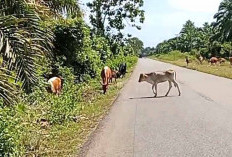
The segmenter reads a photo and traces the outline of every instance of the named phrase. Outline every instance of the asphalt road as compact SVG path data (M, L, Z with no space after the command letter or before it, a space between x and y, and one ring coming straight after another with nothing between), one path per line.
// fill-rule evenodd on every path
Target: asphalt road
M194 157L211 156L219 157L232 156L232 80L227 79L199 72L178 67L173 65L147 59L140 59L130 79L121 92L120 96L116 101L109 114L102 123L96 132L88 146L85 147L85 153L80 156L95 157L154 157L158 156L165 157L177 157L190 156ZM158 85L158 97L154 99L153 94L151 89L151 85L147 83L138 83L139 74L143 73L163 70L172 69L177 72L177 81L181 89L182 95L178 96L177 88L173 87L170 92L168 97L163 97L168 89L168 82L164 83Z

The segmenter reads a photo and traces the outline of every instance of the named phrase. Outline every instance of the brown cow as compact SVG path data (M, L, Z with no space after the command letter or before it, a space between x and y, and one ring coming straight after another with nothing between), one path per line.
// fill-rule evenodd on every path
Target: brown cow
M117 82L117 80L116 79L120 77L120 75L118 71L116 70L112 70L112 76L110 80L111 80L111 84L112 83L112 79L115 78L115 82Z
M112 73L111 69L107 66L106 66L102 69L101 74L102 82L100 82L102 85L103 93L105 94L108 87L109 83L112 78Z
M224 58L219 58L218 60L220 64L227 62L226 61L226 59Z
M232 65L232 57L229 57L230 64Z
M62 83L62 82L61 78L57 77L53 77L49 79L48 82L49 83L51 92L58 95L61 93Z
M218 62L218 58L214 57L211 57L209 61L211 64L212 65L217 63Z

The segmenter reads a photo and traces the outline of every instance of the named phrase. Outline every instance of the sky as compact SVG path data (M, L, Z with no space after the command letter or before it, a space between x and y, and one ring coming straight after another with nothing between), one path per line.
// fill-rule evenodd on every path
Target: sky
M142 25L142 30L136 30L136 28L127 27L123 32L126 34L131 34L136 37L137 37L144 42L144 47L155 47L159 43L165 40L175 37L180 31L184 23L188 20L193 21L197 27L201 27L205 22L210 22L214 21L213 16L218 10L219 5L222 0L144 0L143 10L145 10L145 21ZM87 22L89 13L87 7L83 5L92 0L80 0L86 16L85 18Z

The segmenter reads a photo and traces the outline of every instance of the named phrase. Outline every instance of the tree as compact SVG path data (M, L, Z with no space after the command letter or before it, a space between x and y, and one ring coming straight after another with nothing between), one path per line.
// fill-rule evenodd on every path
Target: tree
M38 15L42 16L49 17L52 15L61 16L62 14L66 14L68 16L80 15L81 13L78 2L78 0L68 0L64 1L58 0L49 0L43 1L45 0L5 0L1 2L0 7L0 11L1 15L5 16L8 15L14 15L25 14L26 12L25 7L29 7L30 9L34 8L33 9Z
M136 37L131 38L127 39L127 43L131 46L135 54L140 54L143 49L144 44L143 43L141 40Z
M181 44L182 50L183 51L190 52L191 50L192 48L193 50L195 43L196 45L196 37L195 39L197 32L197 30L193 22L189 20L183 25L183 27L180 33L180 37L182 45Z
M0 13L2 15L0 18L0 30L1 36L0 47L1 55L3 58L3 62L2 67L6 68L11 71L15 71L16 75L16 82L22 81L22 87L27 91L31 88L30 86L36 82L36 70L38 66L37 60L43 56L51 54L53 35L49 30L44 29L40 27L40 19L34 11L33 8L28 7L27 3L24 1L13 1L7 6L12 8L8 8L1 5L1 8L3 8ZM3 2L9 2L8 0Z
M224 42L225 41L231 41L232 37L232 4L232 0L223 0L220 4L218 11L214 16L214 17L216 20L215 24L214 22L214 27L219 30L218 31L217 37L218 37L220 41Z
M144 11L140 9L143 5L143 0L93 0L93 2L87 3L87 5L91 10L90 21L93 27L95 32L99 35L103 36L107 34L106 32L110 32L112 30L119 32L125 28L126 26L125 21L133 27L137 27L135 28L140 29L142 28L135 23L138 21L143 24L145 18L144 17Z
M151 55L155 53L155 48L153 47L147 47L142 50L142 54L145 56L147 56Z
M3 60L1 67L0 74L1 79L4 83L0 83L0 95L7 103L12 102L13 95L9 93L16 89L12 87L13 83L7 84L5 80L9 80L6 78L15 78L14 82L18 82L22 87L25 91L30 91L31 87L36 83L37 79L37 68L42 64L38 61L43 57L49 57L52 55L51 51L53 48L53 34L50 29L41 27L41 18L48 17L60 16L65 13L68 16L75 15L78 13L80 13L79 6L76 0L63 1L57 0L48 0L44 1L40 0L5 0L0 2L0 53Z

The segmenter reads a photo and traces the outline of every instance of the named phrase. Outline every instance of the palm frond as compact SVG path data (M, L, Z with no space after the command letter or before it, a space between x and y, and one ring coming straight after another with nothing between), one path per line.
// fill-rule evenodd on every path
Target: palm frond
M9 70L13 70L17 73L16 77L16 81L22 81L24 89L29 90L31 86L36 82L36 70L39 66L35 63L37 59L46 55L51 56L51 50L53 46L52 42L53 40L53 36L51 32L47 30L44 30L40 27L39 22L40 19L35 15L30 13L24 15L24 17L19 18L11 16L0 17L0 29L2 36L1 43L0 47L2 47L1 51L4 61L6 61L6 66Z

